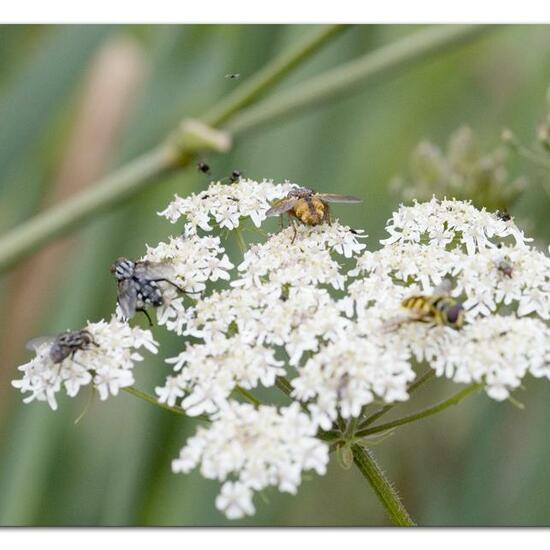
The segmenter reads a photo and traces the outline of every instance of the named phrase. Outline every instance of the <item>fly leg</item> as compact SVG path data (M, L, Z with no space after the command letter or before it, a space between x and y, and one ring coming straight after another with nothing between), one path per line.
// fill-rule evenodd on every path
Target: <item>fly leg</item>
M291 241L291 245L294 244L297 234L297 223L294 219L290 218L292 227L293 227L293 236Z
M332 225L332 221L331 214L330 206L327 204L325 204L325 218L329 226Z
M201 292L199 291L187 291L182 288L171 280L163 278L158 278L160 279L150 279L150 281L157 282L165 282L169 284L175 288L182 293L187 294L196 294Z
M136 311L141 312L147 317L149 324L150 327L154 326L150 316L147 311L143 308L138 308L140 309L136 309Z

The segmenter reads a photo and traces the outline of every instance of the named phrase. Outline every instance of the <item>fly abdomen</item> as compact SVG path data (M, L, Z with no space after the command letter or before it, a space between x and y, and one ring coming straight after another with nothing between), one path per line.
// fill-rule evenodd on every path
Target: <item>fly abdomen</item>
M158 285L155 281L144 281L136 280L139 286L138 295L138 299L147 305L151 305L155 307L159 307L164 303L161 290Z
M432 306L430 303L430 301L423 296L412 296L407 298L402 301L402 307L409 309L420 315L425 316L430 314L432 310Z

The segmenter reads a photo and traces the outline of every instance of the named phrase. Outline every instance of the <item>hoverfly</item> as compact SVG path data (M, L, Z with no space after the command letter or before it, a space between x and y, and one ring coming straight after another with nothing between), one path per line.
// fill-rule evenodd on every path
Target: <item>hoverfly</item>
M54 364L62 363L70 354L72 360L78 350L84 351L90 349L90 346L100 347L93 338L92 334L87 330L83 330L71 331L66 332L54 337L40 337L29 340L26 345L26 348L31 351L36 351L42 344L51 344L49 352L50 358Z
M111 271L117 280L117 300L123 315L127 320L132 318L136 312L143 312L152 326L152 321L145 308L149 306L158 307L164 304L164 299L159 282L166 282L181 292L186 292L170 279L175 274L172 265L145 261L133 261L121 256L111 265Z
M313 226L318 225L325 221L331 224L330 208L328 203L348 203L353 204L362 202L362 199L349 195L344 195L329 193L317 193L311 189L303 188L297 188L291 190L286 197L276 202L266 213L267 216L273 216L288 213L290 221L295 219L307 225ZM296 227L293 223L294 229L294 236L292 242L296 236Z
M444 279L431 296L421 295L414 295L404 299L401 304L403 308L407 309L412 313L411 321L432 322L440 326L444 325L456 329L460 329L464 323L464 309L462 303L450 296L451 284L450 279Z

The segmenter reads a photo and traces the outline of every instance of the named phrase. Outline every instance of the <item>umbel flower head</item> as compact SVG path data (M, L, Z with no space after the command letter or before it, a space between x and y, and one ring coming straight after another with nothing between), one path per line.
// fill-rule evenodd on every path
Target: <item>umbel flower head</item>
M137 350L143 347L152 353L157 353L157 345L150 331L131 326L112 318L110 322L103 321L87 324L83 332L89 336L81 347L73 346L65 357L55 353L55 345L59 346L59 338L48 338L37 340L35 349L37 354L31 361L19 367L23 374L23 378L12 382L13 386L28 394L23 401L28 402L35 400L46 401L53 410L57 409L56 394L64 388L68 396L73 397L79 393L81 387L91 384L98 392L100 399L104 400L111 395L117 395L120 389L134 384L133 368L135 362L142 361L143 357Z
M461 200L437 199L398 208L387 223L388 236L379 247L367 247L362 231L338 222L287 227L250 246L240 259L229 258L222 238L211 233L216 229L240 231L243 224L258 228L274 200L285 197L295 184L241 179L230 185L214 182L206 191L184 198L178 197L160 214L174 223L185 217L183 234L148 249L142 260L173 265L175 282L185 290L198 292L188 300L174 292L157 311L158 325L180 336L181 348L165 361L171 366L164 383L155 389L159 402L211 421L188 440L173 464L174 472L187 473L197 466L205 477L223 483L215 505L231 519L254 514L254 492L271 487L295 493L306 470L324 473L330 451L325 436L353 419L362 419L369 406L405 401L420 369L433 369L434 374L460 384L477 383L492 399L506 400L527 375L550 378L550 259L546 251L537 250L513 221ZM86 327L100 346L81 351L56 365L45 346L23 370L26 376L13 384L30 393L29 399L48 400L54 407L56 392L64 385L73 396L81 385L93 383L104 397L133 382L131 367L141 346L157 350L151 334L114 320ZM286 392L284 406L277 399L260 405L250 393L259 387Z

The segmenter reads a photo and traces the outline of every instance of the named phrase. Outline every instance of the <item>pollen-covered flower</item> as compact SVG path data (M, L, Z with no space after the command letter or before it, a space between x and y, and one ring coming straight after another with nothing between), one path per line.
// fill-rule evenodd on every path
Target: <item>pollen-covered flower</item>
M194 230L200 228L205 231L212 231L213 225L231 230L238 227L242 218L250 218L258 228L266 217L272 201L285 197L296 185L290 183L276 184L269 180L258 182L243 178L237 182L229 185L221 182L212 182L205 191L182 198L176 195L175 199L159 214L174 223L183 215Z
M208 479L217 479L223 483L220 495L216 498L216 506L231 520L255 513L252 500L253 492L273 485L281 491L295 494L300 484L303 471L315 470L319 475L325 474L328 461L328 446L315 437L317 429L315 424L300 408L297 403L278 409L272 406L261 406L255 409L252 405L229 402L215 417L208 428L200 427L181 450L179 457L172 462L172 471L186 473L200 465L201 474Z
M523 233L512 220L505 221L484 209L478 210L468 201L446 200L439 200L434 197L431 201L422 203L415 202L413 206L401 206L398 211L393 214L386 227L391 236L380 242L385 245L397 242L430 243L440 246L448 246L452 248L464 245L466 252L470 255L483 248L497 246L497 242L508 237L513 237L517 245L522 245L530 239L526 239Z
M342 289L346 278L341 272L340 266L333 254L343 255L348 258L364 249L366 245L358 242L358 232L353 231L335 221L332 225L325 224L312 227L301 225L296 228L289 227L271 236L266 243L252 246L244 255L244 260L238 267L241 277L232 283L232 286L242 286L247 287L262 285L305 287L313 285L329 285L337 289Z
M137 350L144 348L155 354L158 346L153 338L151 332L137 327L132 327L113 318L110 322L102 321L95 323L88 323L83 330L84 339L78 339L78 334L72 336L67 345L61 345L58 338L46 338L36 342L36 357L18 368L24 373L23 378L12 382L13 386L28 394L24 399L26 403L34 400L47 401L52 409L57 409L56 395L63 387L70 397L76 396L81 387L90 384L98 391L100 399L104 400L110 395L117 395L120 388L131 386L134 382L133 369L135 362L141 361L143 357Z
M329 430L339 414L344 418L359 417L363 407L371 403L376 398L388 403L408 400L407 385L416 377L410 363L410 352L404 345L394 345L386 346L383 339L360 334L348 334L344 337L321 348L318 353L306 361L305 365L299 369L297 377L292 380L293 396L306 403L313 419L322 429Z
M511 391L519 387L524 376L529 373L536 377L550 378L550 329L541 320L528 318L518 318L513 315L491 315L466 325L459 331L449 329L429 330L425 327L403 327L408 331L417 331L416 342L413 351L419 360L425 360L435 370L437 375L447 377L458 383L469 383L476 382L482 384L490 397L497 400L506 399ZM414 336L401 332L399 336L412 344Z
M238 335L226 337L218 333L206 343L188 345L185 350L176 357L166 361L174 364L174 369L180 372L179 376L169 379L167 388L157 388L156 391L161 399L174 401L172 397L178 389L186 394L180 405L192 416L204 413L213 413L224 406L236 385L249 389L256 387L260 383L265 386L274 386L276 376L284 374L283 363L275 358L274 350L261 345L248 343Z

